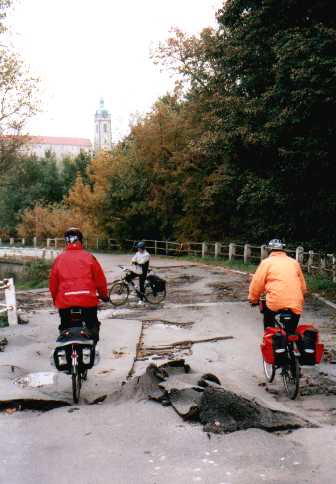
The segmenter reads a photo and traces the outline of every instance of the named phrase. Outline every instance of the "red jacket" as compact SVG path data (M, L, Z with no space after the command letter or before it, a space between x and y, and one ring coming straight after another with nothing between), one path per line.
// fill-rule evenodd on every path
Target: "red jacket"
M71 307L93 307L97 306L99 301L97 295L104 297L108 296L107 282L103 271L97 259L90 253L84 250L81 243L77 242L67 246L65 251L60 254L54 262L51 271L49 283L49 287L55 306L60 309Z

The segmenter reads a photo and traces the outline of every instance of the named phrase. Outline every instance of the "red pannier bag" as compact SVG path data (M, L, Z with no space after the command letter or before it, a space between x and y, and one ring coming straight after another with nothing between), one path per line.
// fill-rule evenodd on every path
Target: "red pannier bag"
M300 353L299 361L301 365L307 365L311 366L320 363L322 359L324 351L324 345L320 342L320 338L318 329L311 324L303 324L298 326L296 332L299 335L298 346Z
M286 332L280 328L276 327L267 327L265 331L264 330L263 340L260 346L263 358L267 363L273 365L278 366L283 363L284 358L287 358L286 349L286 343L287 341Z

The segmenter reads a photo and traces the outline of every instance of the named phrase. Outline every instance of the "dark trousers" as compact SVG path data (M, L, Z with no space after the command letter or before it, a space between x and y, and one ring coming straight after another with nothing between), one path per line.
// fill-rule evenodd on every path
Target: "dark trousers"
M138 276L139 280L139 291L140 289L139 297L142 301L144 297L145 283L147 271L145 275L143 274L140 275L133 272L131 272L127 277L127 281L130 282L137 278Z
M264 302L263 306L264 328L265 329L268 327L275 327L275 315L279 313L280 312L275 312L268 308ZM288 334L295 334L296 328L297 328L300 317L301 316L294 313L290 310L286 310L291 316L291 320L285 322L285 329Z
M97 307L81 308L71 308L59 309L59 313L61 321L61 323L58 328L60 332L73 327L81 326L84 321L87 328L91 334L95 344L99 341L99 337L100 323L97 316Z

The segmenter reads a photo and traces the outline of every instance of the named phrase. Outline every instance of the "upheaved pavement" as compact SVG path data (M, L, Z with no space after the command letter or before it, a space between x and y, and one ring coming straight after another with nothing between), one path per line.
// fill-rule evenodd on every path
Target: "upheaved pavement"
M89 372L89 380L83 385L81 403L75 406L71 405L71 382L69 376L57 374L48 361L56 337L58 318L46 291L19 294L20 305L30 321L28 325L1 329L0 334L8 339L8 344L0 355L1 449L0 484L65 484L74 480L81 484L129 484L198 483L217 484L290 483L294 484L332 482L336 471L336 384L334 380L334 365L327 363L316 369L303 369L303 396L293 403L284 396L280 380L266 388L264 384L259 347L261 332L260 315L246 303L246 292L250 277L218 268L199 266L185 262L162 258L153 260L153 265L160 268L156 271L168 279L168 296L165 304L157 308L136 306L135 301L117 311L105 303L100 314L102 324L100 348L102 361ZM194 373L214 373L223 385L269 408L292 412L314 424L316 428L304 428L290 432L268 432L252 428L227 434L207 433L198 422L184 421L172 408L131 394L126 398L116 398L123 384L137 379L151 363L159 365L174 358L184 358ZM302 321L318 323L329 350L329 360L333 361L333 349L335 345L335 311L309 298ZM119 270L117 264L127 263L129 256L100 255L100 259L106 270L109 281L113 281ZM30 410L18 411L25 408L25 400Z

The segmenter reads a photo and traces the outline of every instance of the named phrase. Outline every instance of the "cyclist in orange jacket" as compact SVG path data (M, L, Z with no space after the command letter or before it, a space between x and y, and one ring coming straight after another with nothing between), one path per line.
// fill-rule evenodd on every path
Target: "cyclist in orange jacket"
M304 301L304 296L307 291L305 280L299 263L294 259L288 256L284 250L285 245L281 240L273 239L269 242L268 247L271 251L270 255L260 263L250 283L248 299L252 305L257 305L262 294L266 293L266 301L263 302L264 328L271 326L275 326L275 315L282 310L287 310L292 314L292 319L286 328L289 333L294 333L298 324L303 309Z

